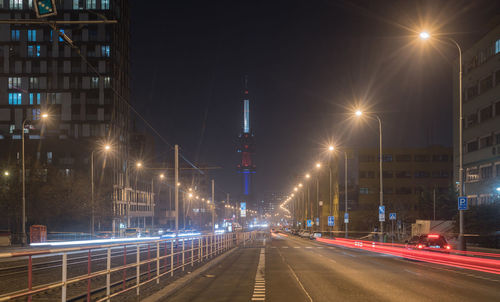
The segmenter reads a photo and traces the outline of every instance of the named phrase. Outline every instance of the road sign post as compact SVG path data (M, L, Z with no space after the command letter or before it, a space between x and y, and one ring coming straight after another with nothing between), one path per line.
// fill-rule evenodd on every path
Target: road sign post
M335 226L334 216L328 216L328 226L332 226L331 227Z

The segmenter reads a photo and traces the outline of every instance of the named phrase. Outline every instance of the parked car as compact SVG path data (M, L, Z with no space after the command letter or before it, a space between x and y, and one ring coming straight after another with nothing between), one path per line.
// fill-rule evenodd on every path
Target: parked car
M139 228L126 228L125 231L125 237L130 238L134 238L134 237L138 238L141 237L141 232Z

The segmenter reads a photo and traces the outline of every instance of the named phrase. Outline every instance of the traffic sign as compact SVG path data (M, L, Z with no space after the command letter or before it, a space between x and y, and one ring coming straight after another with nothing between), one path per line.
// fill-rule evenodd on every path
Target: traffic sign
M396 220L396 213L389 213L389 219L392 220Z
M246 217L246 202L241 202L240 205L240 216L242 217Z
M468 198L465 196L462 196L458 197L458 210L468 210Z
M57 13L55 2L55 0L33 0L35 5L34 7L37 18L44 18L49 16L56 15Z
M345 213L344 216L344 223L349 223L349 213Z
M320 224L319 219L320 218L316 218L316 225L319 225Z
M385 206L379 206L379 220L380 222L384 222L385 220Z
M307 221L307 227L312 227L312 221L313 220L309 219Z
M335 226L334 216L328 216L328 226Z

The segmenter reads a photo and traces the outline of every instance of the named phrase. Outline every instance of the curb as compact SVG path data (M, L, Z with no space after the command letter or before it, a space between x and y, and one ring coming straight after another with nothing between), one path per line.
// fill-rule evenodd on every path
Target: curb
M200 275L220 262L230 255L236 250L240 247L236 247L223 254L202 266L198 268L192 272L176 280L172 283L166 286L162 289L147 297L140 300L146 302L156 302L164 299L172 295L184 287L188 285L189 282L195 278L199 277Z

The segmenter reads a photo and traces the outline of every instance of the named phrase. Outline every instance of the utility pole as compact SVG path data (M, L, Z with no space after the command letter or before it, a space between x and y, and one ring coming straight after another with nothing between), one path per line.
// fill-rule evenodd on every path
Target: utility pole
M211 196L212 202L212 231L214 234L215 230L215 223L214 225L215 217L215 207L214 190L215 186L214 183L214 179L212 179L211 182L211 186L212 192Z
M94 233L95 216L94 215L94 190L95 192L94 185L94 150L92 150L91 155L91 224L90 229L91 239L93 239Z
M179 219L179 184L178 186L179 180L179 173L178 152L178 147L177 143L174 147L174 165L175 173L174 171L175 177L174 175L175 183L174 185L175 189L174 193L175 203L175 231L177 235L178 233Z
M348 213L348 172L347 174L348 164L347 151L344 151L345 162L345 166L344 170L345 174L345 180L344 178L345 184L345 190L344 194L345 198L345 213ZM345 238L348 238L348 223L345 223Z
M436 220L436 190L434 186L433 191L433 220Z

